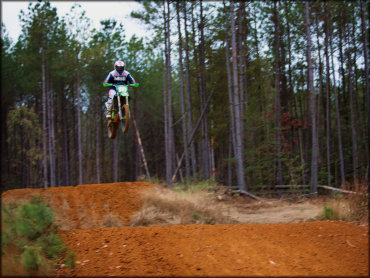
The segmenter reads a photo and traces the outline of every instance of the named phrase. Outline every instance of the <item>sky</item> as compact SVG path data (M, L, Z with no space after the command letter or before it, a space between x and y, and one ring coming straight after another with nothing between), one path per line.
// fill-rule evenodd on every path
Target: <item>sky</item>
M86 10L86 16L92 20L93 26L98 30L100 26L100 20L111 18L113 18L119 22L122 22L126 32L126 39L129 40L134 33L138 37L144 37L149 35L149 32L144 24L137 19L131 18L130 15L131 11L141 10L141 4L133 1L50 1L52 7L56 7L59 18L63 16L70 11L70 8L76 3L81 4L81 10ZM6 30L13 42L16 41L21 33L21 24L19 18L20 11L22 10L27 14L29 2L35 3L38 1L1 1L1 22L5 24Z

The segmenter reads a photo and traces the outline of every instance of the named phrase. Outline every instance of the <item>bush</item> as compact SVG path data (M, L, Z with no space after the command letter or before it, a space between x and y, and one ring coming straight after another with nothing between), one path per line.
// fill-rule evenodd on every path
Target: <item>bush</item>
M355 184L355 188L356 194L351 194L348 198L349 209L349 213L348 217L350 221L359 221L364 223L368 223L369 215L369 195L367 191L367 186L366 182L361 183L363 184L357 183Z
M48 231L53 228L54 216L55 213L41 200L39 196L37 196L32 199L31 203L24 203L19 206L18 211L15 222L15 230L17 235L24 237L30 240L34 240L44 233Z
M64 262L68 267L73 268L75 267L75 255L74 251L70 250L68 253L68 254Z
M335 215L333 208L330 207L326 205L324 205L323 214L323 219L333 220Z
M13 204L2 208L3 214L3 219L4 227L2 235L2 246L14 245L21 254L20 261L26 270L31 271L37 270L41 268L49 268L51 264L55 264L59 258L64 258L64 261L69 261L68 265L74 266L74 254L68 251L68 247L64 245L58 234L56 233L57 227L54 223L54 219L55 214L39 196L34 196L32 200L28 203L22 203L18 206Z
M43 265L43 263L40 251L39 249L33 246L29 246L31 247L26 247L24 252L23 252L21 256L21 260L24 266L27 270L37 270L40 265Z

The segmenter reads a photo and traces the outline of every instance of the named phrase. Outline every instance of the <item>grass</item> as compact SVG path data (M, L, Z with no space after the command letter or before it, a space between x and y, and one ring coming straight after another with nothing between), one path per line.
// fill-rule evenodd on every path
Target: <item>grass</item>
M2 255L10 261L12 266L5 274L14 275L21 269L31 275L44 275L48 274L54 270L58 260L63 259L66 265L73 267L73 263L71 259L74 255L73 251L63 244L62 240L56 232L58 227L54 224L55 216L55 212L51 210L41 198L37 195L29 202L24 202L18 205L13 204L2 208L3 223L2 232ZM7 264L3 262L3 266Z
M354 188L357 193L358 194L351 194L348 199L348 204L349 210L348 219L351 221L359 221L364 223L368 223L369 215L369 194L368 194L366 182L361 183L357 182L355 184L355 188Z
M210 193L207 186L197 184L196 186L190 186L185 190L178 187L174 190L160 189L157 188L148 190L143 193L141 197L142 206L141 210L133 215L130 221L132 226L166 225L187 224L209 224L232 223L231 218L222 214L220 205L214 199L210 197Z
M173 187L173 191L177 192L181 194L183 192L191 192L206 191L213 192L215 191L217 186L217 182L213 179L206 179L208 180L204 180L197 182L191 182L188 184L182 183L178 183Z

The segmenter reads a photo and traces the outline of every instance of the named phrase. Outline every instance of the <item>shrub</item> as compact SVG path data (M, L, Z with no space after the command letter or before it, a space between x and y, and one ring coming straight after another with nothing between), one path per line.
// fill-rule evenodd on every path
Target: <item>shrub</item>
M73 268L75 267L75 252L73 250L69 250L68 253L68 254L65 259L64 262L68 267Z
M347 208L346 203L341 200L336 200L331 202L330 201L330 205L325 204L323 208L323 212L321 218L323 220L343 220L347 219Z
M355 190L356 194L346 194L344 195L336 191L332 193L332 197L328 204L324 205L322 217L320 218L325 219L336 220L357 221L365 223L368 223L369 207L368 208L369 195L367 191L366 183L361 184L357 183L355 185Z
M21 260L24 266L27 270L36 270L40 267L39 266L43 265L42 257L39 249L33 246L29 246L31 247L26 247L24 251L21 256Z
M14 245L21 254L20 261L26 270L33 271L42 268L50 268L50 264L55 264L59 258L64 258L64 261L69 261L69 265L73 266L74 254L68 251L68 247L64 245L58 234L56 233L57 227L54 223L54 219L55 214L39 196L34 196L31 201L22 203L18 206L16 205L6 206L2 208L3 214L3 220L4 226L2 236L2 246Z
M357 182L355 185L355 188L356 194L351 194L348 198L349 213L348 218L351 221L358 221L366 223L368 223L369 211L369 195L367 191L367 185L365 181L361 184Z
M51 259L57 259L59 255L60 255L65 251L65 247L64 247L61 239L58 235L53 232L48 233L50 234L45 234L40 236L36 241L39 246L41 246L47 257Z
M24 203L20 205L18 209L18 213L15 220L15 230L17 235L26 238L30 240L34 240L44 233L48 231L53 228L54 216L55 213L41 200L39 196L35 196L30 203Z
M326 205L324 205L323 212L323 219L333 220L334 218L334 214L335 216L333 208L330 207Z

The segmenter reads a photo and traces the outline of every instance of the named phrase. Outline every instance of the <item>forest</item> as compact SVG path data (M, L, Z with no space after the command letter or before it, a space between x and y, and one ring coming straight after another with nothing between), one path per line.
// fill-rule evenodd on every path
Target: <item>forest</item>
M144 179L165 183L170 187L177 183L187 184L199 181L212 181L246 191L256 190L264 186L287 185L310 185L310 193L316 193L318 184L349 189L356 183L369 183L369 146L370 98L368 58L369 44L369 2L363 1L165 1L141 1L141 10L131 12L131 17L151 30L152 37L145 39L136 35L127 40L123 24L113 19L101 20L99 29L92 28L90 20L78 4L74 5L69 13L60 17L51 1L30 2L28 10L20 13L22 33L14 43L10 38L5 25L1 25L1 190L29 187L38 188ZM127 70L141 86L130 89L131 125L127 134L119 133L116 139L107 138L106 103L109 91L101 85L117 59L125 61Z

